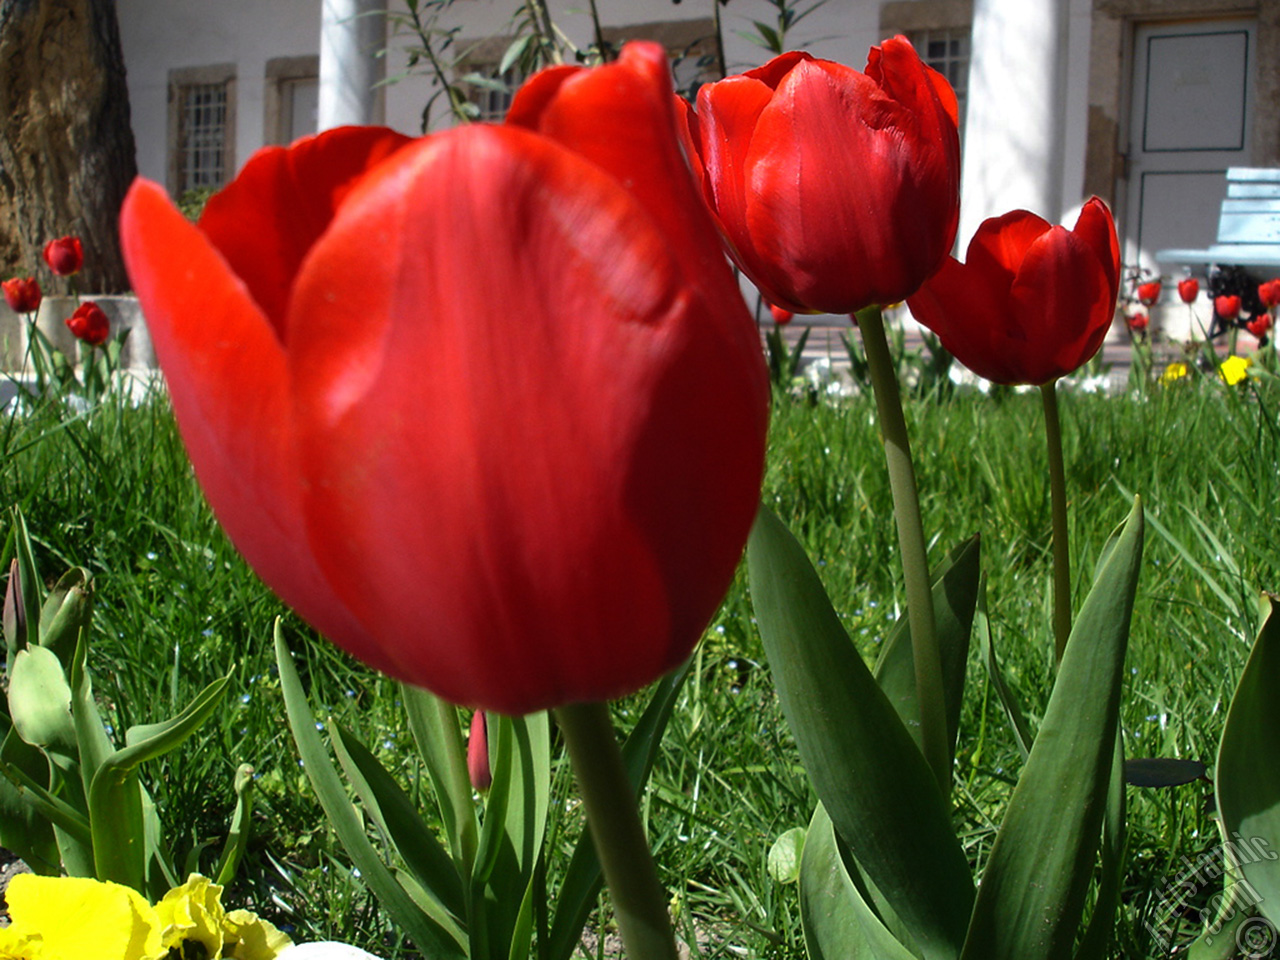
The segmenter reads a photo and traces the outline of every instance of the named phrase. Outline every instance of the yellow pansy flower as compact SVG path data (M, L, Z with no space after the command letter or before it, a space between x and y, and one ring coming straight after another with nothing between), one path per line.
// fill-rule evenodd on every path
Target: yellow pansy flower
M1187 365L1182 362L1175 361L1168 364L1162 373L1159 379L1162 384L1169 384L1187 376L1189 371Z
M13 879L5 893L13 923L7 930L10 937L26 937L39 942L39 952L17 955L45 960L84 960L88 957L100 957L115 960L161 960L167 951L162 948L159 923L154 909L140 894L126 886L85 878L47 877L21 873Z
M1225 382L1230 385L1238 384L1248 377L1248 369L1253 361L1249 358L1232 355L1222 362L1219 367L1220 374Z

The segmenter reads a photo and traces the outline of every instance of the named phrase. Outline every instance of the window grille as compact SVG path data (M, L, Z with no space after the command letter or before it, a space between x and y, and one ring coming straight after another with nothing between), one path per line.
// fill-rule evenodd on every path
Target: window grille
M220 188L225 181L225 161L227 130L227 85L223 83L186 85L180 88L179 134L180 138L179 193L194 190Z
M970 61L970 27L914 31L909 37L922 59L931 67L943 75L952 86L958 101L960 130L963 135L966 111L968 78Z

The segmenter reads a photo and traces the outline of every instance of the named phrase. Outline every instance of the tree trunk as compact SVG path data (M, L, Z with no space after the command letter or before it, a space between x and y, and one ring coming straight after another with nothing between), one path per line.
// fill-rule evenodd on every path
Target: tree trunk
M84 246L85 264L76 286L82 291L117 293L130 289L119 251L118 213L125 194L136 173L136 156L114 0L0 0L0 276L39 274L48 293L56 292L40 255L47 239L78 234Z

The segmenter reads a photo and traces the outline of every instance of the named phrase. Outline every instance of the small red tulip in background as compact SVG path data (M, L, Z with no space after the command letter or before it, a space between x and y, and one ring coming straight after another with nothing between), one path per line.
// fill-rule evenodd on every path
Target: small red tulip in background
M1263 283L1258 286L1258 295L1261 302L1269 309L1273 308L1280 304L1280 277Z
M779 326L784 326L790 323L794 317L794 313L778 306L774 305L770 305L770 311L775 323Z
M85 301L75 311L71 317L64 320L67 326L75 337L92 346L102 345L110 337L110 322L104 311L94 301Z
M1267 313L1262 313L1251 320L1246 324L1246 328L1250 334L1260 340L1267 335L1273 325L1272 317Z
M1133 331L1139 333L1145 331L1149 325L1149 315L1143 311L1138 311L1131 314L1126 318L1128 327Z
M1232 320L1239 316L1241 305L1241 298L1237 295L1223 295L1215 298L1214 303L1215 313L1224 320Z
M83 265L83 253L80 238L73 236L66 236L49 241L44 248L43 255L44 259L54 274L60 276L71 276L79 272Z
M15 313L33 313L38 310L42 297L42 291L36 279L32 277L25 278L14 278L0 283L8 307Z
M960 160L955 95L943 77L923 63L906 38L897 37L871 49L865 73L800 52L786 53L755 70L700 87L696 112L683 107L688 150L707 202L715 214L734 260L770 302L796 313L852 313L868 305L898 302L916 290L938 267L952 246L958 222Z
M1194 278L1190 277L1184 279L1178 283L1177 288L1180 299L1185 303L1189 304L1193 302L1197 299L1199 292L1199 282Z
M320 631L368 664L453 701L515 715L567 703L604 700L638 690L685 660L729 587L758 507L771 391L758 334L680 149L667 54L656 44L634 43L600 68L553 67L534 76L515 97L505 125L463 125L415 141L387 129L343 127L256 154L192 226L155 183L136 181L121 210L123 251L197 476L224 529L260 576Z
M1080 367L1097 353L1111 324L1119 291L1120 257L1114 222L1107 206L1095 196L1086 203L1073 230L1051 225L1036 215L1020 210L983 222L969 245L964 264L949 257L941 269L907 302L914 316L937 334L946 348L962 363L980 376L998 383L1043 385Z
M1144 305L1149 307L1154 305L1159 301L1162 290L1162 283L1158 280L1154 280L1137 285L1137 296L1139 301Z

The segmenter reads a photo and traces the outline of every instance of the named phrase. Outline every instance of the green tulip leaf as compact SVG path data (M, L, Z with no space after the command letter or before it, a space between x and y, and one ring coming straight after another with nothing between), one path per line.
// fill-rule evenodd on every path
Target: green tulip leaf
M401 696L405 705L410 728L430 778L453 859L464 882L469 884L478 845L479 830L466 761L466 753L462 738L457 708L421 688L401 684Z
M798 881L800 874L800 866L806 835L806 827L796 827L786 831L775 840L767 855L767 868L770 875L777 882L786 884Z
M976 536L954 548L934 572L932 590L937 639L941 655L949 750L953 759L958 735L968 654L981 575L979 540ZM904 616L895 625L874 668L875 678L920 747L919 712L909 619Z
M288 719L306 774L337 837L366 884L393 920L424 955L443 960L463 960L467 955L466 946L428 916L385 865L366 836L365 827L334 768L316 728L310 706L277 619L274 642L277 664Z
M22 858L37 874L57 876L61 871L55 837L50 823L22 786L11 778L9 768L16 767L29 782L48 784L50 775L49 761L39 749L28 744L4 721L0 719L0 729L5 734L0 741L0 845Z
M603 885L602 873L589 831L584 829L572 855L560 886L546 954L547 960L569 960L576 947ZM622 746L622 756L629 780L638 798L642 795L657 756L663 735L674 710L680 689L691 671L693 659L657 682L645 710Z
M824 807L819 803L808 828L799 872L801 916L808 960L914 960L914 955L894 937L881 921L854 882L842 856L840 840Z
M1123 738L1117 729L1103 830L1101 853L1101 873L1093 911L1084 935L1081 939L1075 953L1075 960L1105 960L1115 929L1115 915L1120 901L1126 865L1125 852L1127 842L1126 815L1125 766Z
M1140 502L1136 502L1117 540L1099 569L1067 643L1050 700L1026 764L1008 806L984 871L961 960L1034 960L1071 957L1084 908L1108 802L1108 785L1112 774L1125 654L1143 547L1143 516Z
M355 792L410 872L434 902L433 909L426 911L443 926L453 925L460 935L466 911L461 882L453 862L415 809L409 797L361 741L336 722L330 721L330 735L335 754Z
M29 744L74 757L76 749L76 734L72 711L72 694L61 663L53 652L43 647L29 647L16 655L9 685L9 710L14 729Z
M747 550L751 592L761 635L779 697L805 767L839 835L873 885L912 936L925 959L954 960L963 942L974 894L968 862L955 835L949 811L931 771L909 733L847 635L802 547L768 508L760 508Z
M107 734L93 694L91 678L86 666L87 654L87 631L81 631L72 659L70 676L72 695L72 711L75 728L79 761L84 790L87 795L91 788L93 778L107 758L114 752L115 747Z
M1276 610L1277 598L1263 598L1263 622L1234 695L1220 741L1216 771L1216 793L1224 834L1233 840L1234 858L1257 901L1257 909L1271 922L1280 926L1280 700L1276 693L1280 688L1280 617ZM1266 843L1262 856L1256 851Z
M985 579L980 588L975 619L975 626L982 660L1013 733L1016 743L1024 761L1029 755L1034 738L1034 734L1026 720L1016 695L1005 679L996 654L987 609Z
M35 561L27 526L20 510L14 507L14 527L15 551L22 594L21 598L26 627L22 642L31 647L39 645L39 630L42 601L42 584ZM10 647L7 665L11 673L15 654L20 647Z
M20 740L12 730L0 751L0 773L22 792L24 799L35 807L39 814L55 828L63 831L88 848L92 841L88 818L83 813L29 773L27 763L16 762L15 746L11 745L11 738Z

